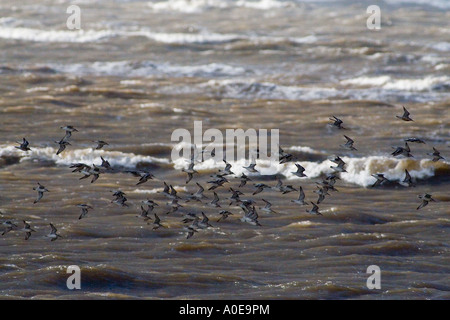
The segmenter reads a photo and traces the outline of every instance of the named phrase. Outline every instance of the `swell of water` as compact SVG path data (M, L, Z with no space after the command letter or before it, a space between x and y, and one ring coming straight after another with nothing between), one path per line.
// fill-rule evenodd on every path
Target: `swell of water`
M66 4L56 0L41 2L23 0L19 11L15 0L0 2L0 116L0 223L10 220L19 227L0 237L0 297L5 298L65 298L290 299L449 299L448 258L450 155L450 77L447 0L387 0L382 3L382 30L366 30L367 8L373 1L253 0L154 0L76 1L82 11L82 31L66 29ZM193 180L186 184L186 160L171 161L173 129L184 128L192 132L193 122L202 120L204 130L216 128L225 134L227 129L279 129L281 148L297 157L308 177L298 179L294 163L272 164L257 158L256 167L263 175L246 172L249 159L228 159L232 172L224 186L209 190L213 175L224 169L223 161L208 160L196 164ZM338 155L346 162L346 170L319 206L322 217L307 213L318 200L318 184L332 171L330 157ZM240 199L254 199L260 227L242 222L243 210L232 202L230 188L244 192ZM110 162L112 170L101 169L100 178L93 183L68 167L74 162L100 166L102 157ZM183 217L188 213L207 214L213 227L199 230L188 240ZM66 267L80 265L83 291L75 292L66 290ZM379 265L382 271L382 290L366 289L368 265ZM425 144L410 143L412 158L393 158L392 151L413 136L425 140ZM65 152L55 155L65 125L74 125L79 131L74 133ZM181 198L179 211L171 212L170 199L164 196L164 182L173 187ZM152 199L158 204L150 214L150 224L140 218L142 201ZM139 178L125 171L148 170L156 177L138 186ZM128 207L117 205L111 192L119 189L126 193ZM47 236L52 222L64 238L52 242ZM372 189L376 173L383 173L391 182ZM201 185L205 188L203 201L187 200ZM24 136L30 141L31 151L25 152L15 148ZM332 115L342 118L346 129L340 130L330 125ZM49 189L35 205L37 181ZM277 179L298 190L283 194L277 188ZM22 219L28 221L35 231L26 242ZM344 150L345 135L355 140L356 151ZM410 111L413 122L401 122L402 104ZM81 220L79 203L89 204L94 208ZM425 192L437 200L418 210ZM295 201L302 186L307 204L300 207ZM153 230L154 212L160 217L163 227ZM439 150L444 159L432 162L433 147ZM96 139L110 143L101 150L94 150ZM416 187L403 183L407 169ZM220 208L210 205L214 192L218 195ZM252 179L239 188L242 172ZM227 219L219 221L221 209L232 213ZM258 182L269 186L255 195ZM264 200L271 202L273 211L266 209Z

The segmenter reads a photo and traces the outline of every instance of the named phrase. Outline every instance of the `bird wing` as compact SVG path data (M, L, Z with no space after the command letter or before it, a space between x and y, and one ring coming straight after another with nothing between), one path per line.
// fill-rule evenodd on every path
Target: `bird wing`
M353 144L354 142L354 140L353 140L347 136L345 135L343 136L346 138L347 142L350 142L348 143Z
M407 117L411 114L410 113L403 105L403 108L404 112L403 117Z
M55 226L51 223L50 222L51 230L51 234L56 234L57 230Z

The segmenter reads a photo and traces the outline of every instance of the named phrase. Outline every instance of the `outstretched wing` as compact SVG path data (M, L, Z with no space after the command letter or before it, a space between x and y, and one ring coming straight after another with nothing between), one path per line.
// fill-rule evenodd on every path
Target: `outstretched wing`
M403 105L403 107L404 112L403 117L407 118L408 116L409 118L410 113Z

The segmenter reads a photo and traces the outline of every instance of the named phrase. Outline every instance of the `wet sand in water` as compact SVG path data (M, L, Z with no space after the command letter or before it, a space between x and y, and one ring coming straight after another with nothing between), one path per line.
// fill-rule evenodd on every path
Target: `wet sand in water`
M5 298L52 298L287 299L449 299L448 261L450 157L449 148L450 100L448 2L436 1L431 5L390 0L382 5L382 30L375 32L366 29L368 2L337 1L321 3L306 1L121 1L81 3L83 33L66 29L66 6L51 0L38 4L27 0L17 11L9 0L0 5L0 207L0 222L10 220L19 227L0 237L0 297ZM221 208L207 206L214 197L209 177L225 167L224 162L205 161L194 166L199 173L186 185L186 160L171 162L172 132L179 127L193 131L194 121L203 121L203 129L280 129L280 146L298 160L276 165L276 174L267 175L267 162L257 160L256 168L264 175L248 173L242 167L250 163L244 159L230 161L234 175L226 176L229 182L214 190L218 195ZM318 183L333 171L330 156L339 155L347 165L335 185L337 192L330 191L319 205L322 216L306 213L318 199ZM243 209L230 204L230 187L243 192L241 199L254 199L260 227L242 222ZM100 165L102 156L114 169L101 175L94 183L68 168L73 162ZM188 239L182 218L187 213L206 214L212 227L201 229ZM302 206L292 202L300 194L296 191L284 194L272 188L252 196L258 182L275 188L278 179L298 190L301 185L308 205ZM66 286L68 265L79 265L82 273L82 291L69 291ZM163 193L164 182L178 190L182 207L172 214ZM370 264L381 267L382 289L368 290L366 283ZM392 156L392 152L412 136L425 140L425 144L409 142L413 157ZM152 199L159 205L150 213L150 224L137 217L143 200ZM65 124L76 127L64 152L56 155ZM156 177L136 187L139 178L123 171L148 170ZM203 186L208 200L185 202L186 197L198 190L197 183ZM119 189L126 193L128 208L116 205L111 192ZM376 173L383 173L391 182L372 189ZM418 210L421 201L417 196L429 193L437 200ZM35 205L37 181L50 190ZM52 241L46 237L53 223L63 238ZM344 121L345 131L329 125L333 114ZM81 220L78 204L87 203L94 208ZM27 221L35 231L26 242L22 219ZM24 136L30 143L31 152L15 148ZM304 166L306 178L295 177L295 162ZM353 151L342 148L346 135L355 140ZM238 189L243 171L253 180ZM154 212L160 217L163 227L153 230ZM401 121L404 104L414 121ZM404 186L405 168L416 186ZM440 151L443 160L432 162L433 147ZM96 151L94 140L103 140L110 144ZM232 213L227 219L219 221L221 209ZM264 211L264 200L271 202L273 212Z

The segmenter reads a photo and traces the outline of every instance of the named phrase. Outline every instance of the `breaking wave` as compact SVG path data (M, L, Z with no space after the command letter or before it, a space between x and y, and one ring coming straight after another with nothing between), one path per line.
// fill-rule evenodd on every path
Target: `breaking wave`
M218 96L227 98L238 99L296 100L301 101L326 100L374 100L420 102L440 101L450 97L450 78L446 77L432 77L419 80L414 80L404 79L391 82L387 82L389 77L378 77L373 79L369 78L365 79L351 79L341 84L347 86L343 88L329 87L324 86L320 87L281 85L263 81L261 82L256 79L215 79L193 86L176 85L160 88L158 91L165 94L206 94L214 97Z
M198 32L155 32L148 28L128 29L124 28L102 29L96 30L92 29L70 30L52 30L33 28L26 26L21 26L26 22L16 21L12 17L7 17L0 21L0 39L17 40L35 42L58 43L89 43L105 41L115 38L144 37L152 41L167 44L179 45L188 44L215 44L228 43L236 41L243 40L253 43L273 43L288 42L300 44L307 43L313 43L319 40L315 35L308 35L297 37L263 36L239 34L216 33L205 30ZM14 23L9 20L13 19Z
M446 76L427 76L423 78L417 79L394 79L389 76L379 76L375 77L360 77L344 80L340 83L344 85L349 85L359 87L375 87L382 88L388 90L417 91L425 91L438 90L442 88L450 89L450 77Z
M437 174L450 177L450 165L445 162L433 162L427 159L417 160L403 159L399 159L383 156L369 156L358 158L341 157L347 165L346 169L348 172L340 174L341 179L346 182L360 186L367 187L373 184L376 180L371 174L383 173L387 179L394 182L398 182L403 180L405 176L405 169L408 170L412 178L418 181L428 179L433 177ZM256 160L257 164L255 168L263 175L282 175L293 182L307 179L316 178L332 173L334 171L330 167L335 165L332 161L326 160L320 162L306 161L298 161L305 169L306 178L299 178L292 173L296 171L295 163L289 163L281 164L267 160ZM229 161L232 166L231 170L237 177L244 173L251 176L260 174L258 173L250 173L242 166L249 166L249 161L245 159L241 159L237 161ZM225 168L222 161L216 161L209 159L196 165L196 170L207 170L211 171ZM175 161L174 168L180 170L188 166L188 161L182 158Z
M174 76L211 77L232 76L244 74L248 71L244 68L220 63L213 63L202 65L175 65L167 63L161 63L159 64L148 61L135 62L129 61L116 61L114 62L98 62L82 64L57 65L51 66L55 71L80 75L113 76L136 77L146 77L163 74Z
M403 181L406 168L409 172L412 178L418 182L438 176L450 178L450 164L442 161L434 162L428 159L417 160L407 159L401 159L385 156L368 156L358 158L342 157L346 165L347 172L340 174L341 179L345 182L363 187L367 187L373 184L376 180L370 175L379 173L383 173L388 180L395 182ZM44 161L53 161L56 165L67 166L73 163L83 162L89 165L93 164L101 165L101 156L108 160L113 167L135 168L143 164L156 164L168 166L172 166L177 170L188 167L189 161L184 158L179 158L173 162L168 158L161 158L117 151L94 150L90 148L80 149L68 149L60 155L56 155L57 149L52 147L34 148L26 153L17 149L13 146L2 146L0 150L0 159L14 157L21 161L36 159ZM256 175L282 175L294 183L307 179L314 179L333 172L332 168L335 164L329 160L315 161L298 161L305 169L306 178L299 178L292 173L297 170L293 162L281 164L277 161L264 160L258 158L256 168L260 173ZM223 170L224 166L223 161L216 161L212 159L208 159L195 165L195 169L199 171L212 171ZM240 159L236 161L228 161L233 165L231 169L236 177L244 173L252 177L256 173L250 173L242 167L250 165L249 159ZM308 147L295 146L288 149L314 154L318 152Z
M100 165L102 161L100 157L104 157L113 166L133 168L142 163L150 163L168 164L171 162L168 159L139 155L117 151L93 150L92 148L78 149L73 149L67 148L64 152L56 156L57 148L49 147L31 147L31 151L26 152L26 153L12 146L4 146L0 148L0 158L13 157L19 158L22 161L32 159L36 159L44 161L52 161L59 165L68 165L80 162L89 165L93 164Z
M254 1L242 0L235 1L223 0L169 0L167 1L161 1L149 2L148 5L152 10L157 12L162 11L173 11L185 13L198 13L212 9L223 9L236 7L251 8L251 9L266 10L281 8L292 7L296 3L288 1L266 0L258 0Z

